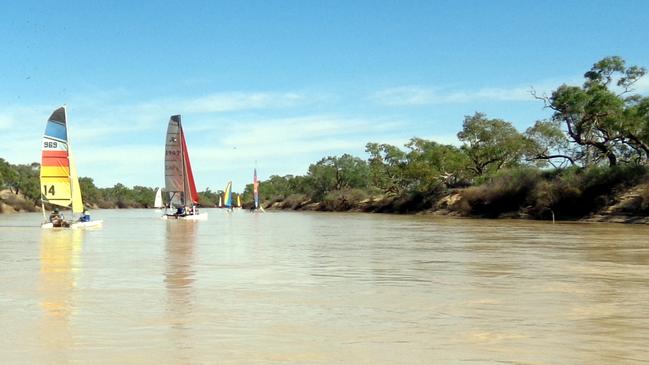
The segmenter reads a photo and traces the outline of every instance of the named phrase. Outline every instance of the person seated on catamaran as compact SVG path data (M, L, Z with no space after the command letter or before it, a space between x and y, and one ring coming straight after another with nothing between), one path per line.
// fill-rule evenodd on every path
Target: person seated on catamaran
M176 212L176 216L184 216L185 214L185 207L183 206L179 207L178 207Z
M84 210L82 214L79 219L80 222L89 222L90 220L90 215L87 214L87 210L84 209Z
M60 213L58 208L55 208L51 213L49 217L49 221L53 224L54 227L58 227L62 226L63 222L64 222L63 217L64 216Z

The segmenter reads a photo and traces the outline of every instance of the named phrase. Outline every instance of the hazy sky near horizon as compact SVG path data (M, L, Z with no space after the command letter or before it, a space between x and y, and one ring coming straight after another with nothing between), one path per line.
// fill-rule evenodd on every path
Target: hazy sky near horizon
M649 67L646 24L649 7L648 1L322 1L257 1L235 2L199 1L117 1L100 4L84 1L24 1L4 4L0 17L0 40L5 51L0 60L0 157L17 164L40 161L40 140L47 117L58 105L68 105L70 132L80 175L93 177L100 187L116 184L156 186L164 185L163 166L165 129L170 115L181 113L198 188L222 189L230 179L239 191L250 181L255 164L262 179L274 174L304 174L310 164L325 156L349 153L366 158L364 147L368 141L402 145L414 136L455 144L464 116L479 111L510 121L521 131L551 113L529 94L531 88L548 93L562 83L581 84L583 73L604 56L619 55L632 64ZM636 88L638 92L649 93L649 81L645 79Z

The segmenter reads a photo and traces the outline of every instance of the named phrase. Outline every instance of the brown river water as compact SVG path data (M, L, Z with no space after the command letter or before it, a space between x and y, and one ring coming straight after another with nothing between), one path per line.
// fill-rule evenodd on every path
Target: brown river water
M162 221L154 210L98 210L90 213L106 222L100 231L40 230L40 214L0 215L0 364L649 364L649 226L456 219L422 216L277 212L254 214L242 211L231 214L214 209L206 222Z

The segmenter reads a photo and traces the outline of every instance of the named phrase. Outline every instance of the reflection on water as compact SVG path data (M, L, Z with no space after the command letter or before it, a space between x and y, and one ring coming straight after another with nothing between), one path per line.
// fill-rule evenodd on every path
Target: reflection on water
M188 329L192 312L193 298L193 286L195 272L193 267L196 236L199 222L187 221L167 221L165 245L166 258L165 283L167 291L167 313L171 339L176 349L176 363L192 363L189 351L192 347L191 333Z
M502 364L646 364L649 356L649 227L641 226L449 219L430 217L351 214L276 213L256 214L211 210L209 222L164 221L148 210L97 211L106 223L101 231L41 231L39 215L0 216L0 329L11 336L0 337L2 364L76 363L137 364L432 364Z
M79 230L42 230L40 246L40 303L43 313L42 317L41 334L48 339L45 343L50 347L52 362L59 363L69 362L67 356L73 341L71 318L74 314L74 294L76 274L80 268L80 260L83 238L83 232Z

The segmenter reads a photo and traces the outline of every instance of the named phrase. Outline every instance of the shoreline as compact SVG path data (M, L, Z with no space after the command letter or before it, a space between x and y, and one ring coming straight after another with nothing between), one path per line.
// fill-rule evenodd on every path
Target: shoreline
M404 201L395 197L389 198L370 198L355 202L345 200L333 202L315 202L308 199L298 200L287 198L274 201L266 205L264 209L272 211L344 212L377 214L416 215L426 215L478 219L508 219L542 221L552 221L552 214L546 214L540 217L531 214L524 209L508 211L495 215L466 214L466 199L462 194L462 190L454 190L436 199L428 199L430 206L412 206L409 201ZM628 214L633 212L628 209L630 199L634 197L633 190L648 188L644 185L634 187L617 193L611 203L595 211L581 217L563 218L554 218L555 222L581 222L604 223L640 224L649 224L649 215L641 214ZM40 211L41 207L25 197L21 194L16 194L4 189L0 194L0 214L32 213ZM118 209L154 209L146 207L122 207L118 206L102 207L90 205L89 210ZM250 208L244 204L242 209ZM207 206L202 208L218 208Z
M571 222L611 223L634 224L649 224L649 214L638 214L637 210L629 209L631 202L636 196L631 192L648 187L644 184L616 193L610 203L594 211L579 217L561 218L555 218L553 214L561 212L554 212L549 208L542 217L531 214L528 208L506 211L496 215L466 214L467 199L462 196L462 190L453 191L437 198L431 206L425 208L408 210L398 206L399 198L367 199L353 203L346 202L337 206L339 209L332 209L331 205L324 202L314 202L310 200L295 201L290 199L286 199L273 202L263 208L267 210L288 211L339 212L372 213L378 214L419 215L431 215L451 217L479 219L510 219L540 221Z

